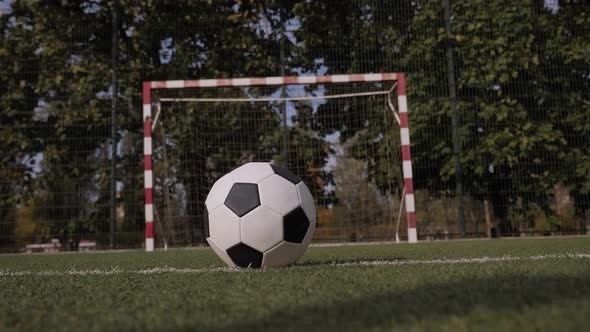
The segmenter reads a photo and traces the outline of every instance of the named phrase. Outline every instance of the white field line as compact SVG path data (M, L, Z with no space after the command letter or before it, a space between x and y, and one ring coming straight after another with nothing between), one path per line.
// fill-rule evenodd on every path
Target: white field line
M422 260L386 260L364 261L342 262L336 262L329 265L334 266L369 266L392 265L412 265L463 264L476 264L500 262L519 261L528 261L554 259L569 259L573 258L586 259L590 259L590 254L582 253L572 253L568 254L550 254L544 255L524 256L526 257L519 256L479 257L465 258Z
M555 259L590 259L590 253L568 253L564 254L553 254L526 256L472 257L470 258L447 258L427 260L388 260L329 262L322 264L306 265L305 263L291 267L293 268L314 268L320 266L342 267L361 266L392 266L415 265L440 265L463 264L478 264L519 261L533 261ZM218 272L248 272L265 271L254 269L240 269L225 267L185 268L178 268L163 266L146 269L134 270L126 270L115 267L110 269L98 269L84 270L74 269L62 271L55 270L35 271L18 270L14 271L0 269L0 277L39 276L76 276L99 275L136 274L162 274L166 273L189 274L196 274Z

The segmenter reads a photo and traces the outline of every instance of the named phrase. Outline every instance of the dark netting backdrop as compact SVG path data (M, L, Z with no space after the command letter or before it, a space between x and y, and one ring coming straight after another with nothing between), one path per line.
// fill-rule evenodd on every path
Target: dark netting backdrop
M142 91L143 81L406 72L418 239L586 234L590 224L590 2L579 0L533 0L511 1L459 0L447 1L409 0L148 1L13 1L0 1L0 141L5 151L0 158L0 252L87 250L144 247L144 199ZM389 90L388 84L329 84L276 86L272 88L224 88L154 92L162 108L153 133L155 230L156 247L203 245L203 201L212 183L226 172L248 161L271 161L287 166L304 179L316 198L319 224L314 241L395 241L397 233L406 240L405 212L398 218L403 187L399 127L387 103L387 95L363 95L325 100L327 95ZM297 96L316 96L308 100L277 100ZM257 98L277 98L273 100L242 101Z

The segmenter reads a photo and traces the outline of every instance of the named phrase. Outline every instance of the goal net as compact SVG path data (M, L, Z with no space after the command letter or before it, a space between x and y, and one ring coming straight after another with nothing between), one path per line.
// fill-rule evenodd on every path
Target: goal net
M203 226L204 202L210 188L217 179L238 166L251 161L266 161L285 166L304 180L314 196L318 212L318 226L314 237L321 241L358 241L406 239L410 242L417 241L407 111L405 95L405 80L403 74L365 74L358 75L280 77L179 81L156 81L144 83L143 99L145 187L146 251L153 250L156 238L157 246L186 245L203 241Z

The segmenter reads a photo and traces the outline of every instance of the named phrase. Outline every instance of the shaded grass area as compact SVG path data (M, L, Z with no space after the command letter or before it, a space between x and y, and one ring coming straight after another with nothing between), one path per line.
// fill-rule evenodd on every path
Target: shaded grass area
M590 322L590 258L561 258L469 264L430 264L391 266L334 266L330 263L375 260L420 260L473 257L525 256L572 253L590 254L590 238L567 239L468 241L421 243L416 245L378 245L311 248L303 259L292 268L242 272L216 271L197 273L160 273L150 274L122 273L110 275L0 276L0 330L29 331L46 330L189 331L334 330L347 331L416 330L461 331L484 330L585 330ZM210 250L177 250L148 254L141 252L54 255L0 256L0 271L64 271L74 269L102 269L116 268L126 271L166 266L178 268L202 268L223 266Z

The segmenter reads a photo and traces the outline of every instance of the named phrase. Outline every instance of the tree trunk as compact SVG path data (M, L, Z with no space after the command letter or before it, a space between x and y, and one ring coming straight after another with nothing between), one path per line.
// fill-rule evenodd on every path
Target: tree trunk
M0 253L9 253L16 252L15 233L16 220L15 211L15 207L8 207L3 203L0 207Z
M575 216L577 220L577 230L579 234L586 234L587 230L586 225L586 210L590 208L590 194L583 194L576 191L571 194L574 200L574 210Z
M497 167L495 173L490 175L491 179L488 190L489 199L492 206L493 214L497 221L496 228L498 236L513 236L513 231L511 223L508 217L508 208L510 200L512 184L510 178L510 173L509 169Z
M484 199L484 212L486 224L486 235L488 238L492 238L492 228L493 228L491 212L489 206L489 201L488 199Z

